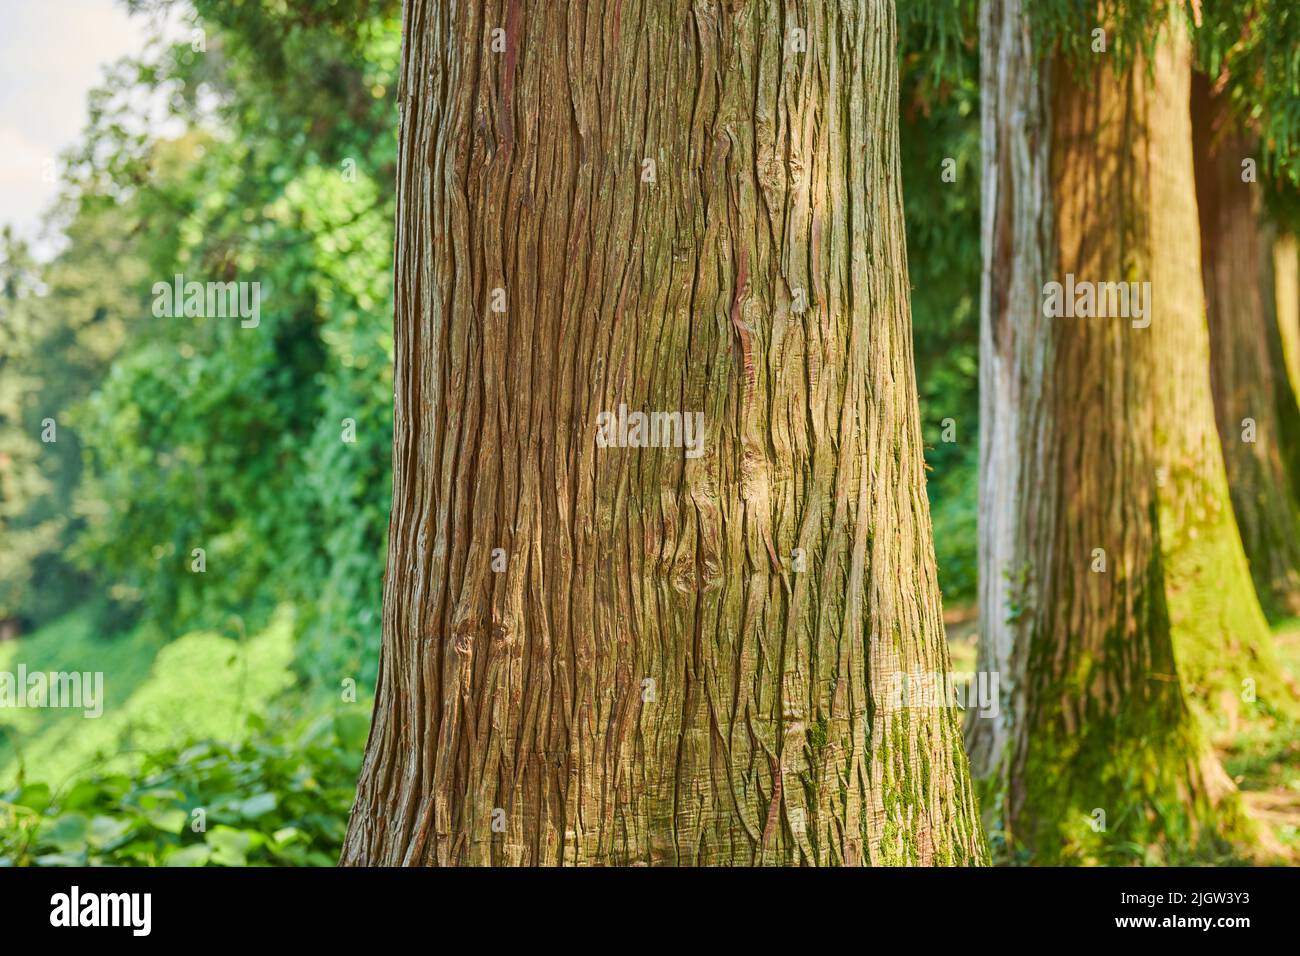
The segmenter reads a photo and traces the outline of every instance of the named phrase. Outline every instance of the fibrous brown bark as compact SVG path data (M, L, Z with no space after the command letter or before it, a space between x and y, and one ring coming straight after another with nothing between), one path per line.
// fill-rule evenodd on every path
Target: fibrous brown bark
M1167 23L1150 62L1140 57L1121 73L1105 57L1086 67L1064 62L1036 49L1027 10L1020 0L992 0L981 12L984 166L984 266L981 351L981 670L997 671L1004 694L999 716L968 723L973 771L987 786L985 806L997 837L1040 860L1122 860L1129 844L1185 849L1204 836L1231 786L1206 750L1180 681L1181 649L1202 623L1189 617L1189 597L1204 588L1199 534L1211 536L1217 550L1236 530L1196 509L1213 509L1215 491L1227 511L1221 461L1203 439L1214 432L1202 309L1187 109L1191 51L1181 23ZM1049 317L1043 313L1048 282L1065 282L1068 274L1083 282L1151 282L1147 316ZM1253 601L1243 559L1222 581ZM1263 625L1257 606L1246 625Z
M1258 161L1259 148L1236 120L1225 97L1213 93L1209 79L1198 73L1193 86L1192 113L1195 126L1197 198L1199 206L1205 295L1211 340L1213 396L1233 506L1258 593L1266 610L1279 618L1300 613L1300 409L1288 375L1275 299L1273 230L1265 222L1262 186L1243 170L1243 161Z
M954 712L903 706L890 690L898 673L947 670L922 469L896 139L895 29L892 5L878 0L787 4L628 0L614 4L409 2L405 12L397 240L395 468L381 668L372 730L343 856L345 864L540 864L965 863L985 855ZM705 438L699 458L678 447L600 447L599 416L620 409L704 414Z

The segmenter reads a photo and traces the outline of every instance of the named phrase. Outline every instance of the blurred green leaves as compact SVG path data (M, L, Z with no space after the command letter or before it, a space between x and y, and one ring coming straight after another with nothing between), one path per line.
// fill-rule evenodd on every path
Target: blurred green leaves
M977 586L976 540L978 437L978 366L980 265L980 136L978 66L973 5L955 0L928 0L899 7L905 29L901 52L900 134L909 270L912 292L913 337L930 497L941 586L947 603L973 602ZM943 38L944 60L938 68L933 54L936 31ZM952 176L943 176L946 161Z
M178 41L156 40L138 60L119 63L90 98L89 121L79 146L64 157L63 197L51 220L69 239L54 261L36 266L11 242L0 253L22 311L23 340L0 340L0 360L14 385L10 415L0 393L0 453L9 435L25 456L7 471L0 457L0 522L8 537L29 528L31 546L0 567L0 611L36 628L86 598L88 583L108 594L114 612L147 616L174 633L241 620L254 630L285 600L299 605L303 673L335 683L345 673L363 684L374 679L391 454L391 248L397 116L395 91L400 45L399 4L304 0L291 6L198 0L188 7L192 30ZM260 282L263 320L256 330L217 318L154 318L150 289L178 273L199 281ZM49 415L58 420L60 442L43 450L31 446L34 425ZM140 104L162 102L168 119L142 119ZM207 552L207 572L190 570L194 548ZM130 5L144 11L172 4L141 0Z
M84 777L63 792L51 793L48 784L35 783L0 794L0 865L136 865L157 866L334 865L342 842L368 723L360 713L348 711L275 730L261 722L247 741L236 746L208 741L149 753L139 775L108 774Z

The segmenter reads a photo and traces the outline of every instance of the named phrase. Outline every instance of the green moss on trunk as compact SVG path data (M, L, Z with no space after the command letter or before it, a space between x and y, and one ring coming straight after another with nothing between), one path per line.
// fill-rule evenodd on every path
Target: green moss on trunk
M985 222L986 275L1007 278L986 284L982 321L982 520L980 669L999 672L1004 689L999 717L968 722L969 739L996 850L1010 858L1050 862L1118 862L1216 853L1224 839L1250 839L1232 784L1216 763L1188 698L1202 714L1252 661L1214 667L1232 645L1230 636L1264 656L1268 638L1232 521L1211 402L1187 107L1191 56L1185 25L1177 15L1164 25L1149 61L1142 56L1120 73L1109 62L1077 69L1034 50L1019 0L999 0L984 7L983 26L987 182L997 183ZM1071 275L1084 282L1150 282L1147 314L1049 319L1038 308L1046 283Z

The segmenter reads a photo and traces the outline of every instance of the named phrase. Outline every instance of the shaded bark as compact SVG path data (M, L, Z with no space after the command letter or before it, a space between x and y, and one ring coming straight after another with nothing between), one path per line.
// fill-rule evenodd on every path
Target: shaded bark
M1262 186L1243 179L1242 161L1260 156L1256 142L1239 126L1225 97L1213 95L1208 78L1197 73L1193 87L1192 112L1195 129L1196 182L1215 409L1234 510L1261 603L1272 617L1286 617L1300 613L1300 409L1288 375L1276 304L1273 231L1265 221Z
M407 2L405 14L396 265L394 489L376 712L342 859L343 864L825 864L978 862L986 855L954 711L904 706L890 690L898 673L947 671L922 466L897 153L895 15L885 1L731 5L673 0L586 4ZM599 447L598 415L620 408L704 413L705 441L698 459L678 447ZM505 312L491 310L494 288L503 290Z
M1040 860L1124 860L1130 842L1182 853L1236 817L1231 784L1210 754L1183 693L1182 648L1200 640L1188 596L1201 593L1201 558L1188 544L1210 534L1218 547L1234 540L1210 398L1187 110L1191 50L1181 24L1166 25L1151 63L1140 59L1121 74L1104 58L1085 69L1042 56L1020 0L994 0L981 8L985 196L981 371L981 670L997 671L1004 694L998 719L974 719L967 725L973 771L983 782L993 835ZM1069 275L1086 282L1151 282L1150 327L1133 317L1048 317L1043 313L1046 285ZM1237 565L1227 566L1223 584L1254 598L1238 542ZM1213 510L1215 493L1228 522L1205 519L1196 506ZM1263 630L1258 607L1243 623Z

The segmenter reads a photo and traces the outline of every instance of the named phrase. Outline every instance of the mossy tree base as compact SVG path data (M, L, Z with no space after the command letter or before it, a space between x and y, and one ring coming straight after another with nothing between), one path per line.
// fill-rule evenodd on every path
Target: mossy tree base
M1142 862L1147 852L1167 860L1220 851L1224 840L1252 838L1231 783L1218 765L1187 697L1211 682L1222 691L1240 675L1212 669L1201 648L1227 653L1230 635L1262 655L1250 661L1265 687L1268 637L1232 520L1210 396L1188 110L1191 55L1185 24L1172 14L1151 53L1119 71L1107 57L1084 66L1041 56L1019 0L1001 0L982 7L985 152L985 276L981 362L981 670L998 672L1003 691L999 716L968 721L968 741L995 850L1035 862ZM1045 284L1071 275L1090 283L1150 283L1147 313L1049 319L1041 309ZM1218 599L1210 602L1210 575L1218 576Z

